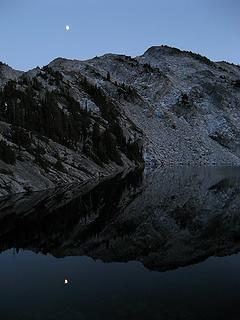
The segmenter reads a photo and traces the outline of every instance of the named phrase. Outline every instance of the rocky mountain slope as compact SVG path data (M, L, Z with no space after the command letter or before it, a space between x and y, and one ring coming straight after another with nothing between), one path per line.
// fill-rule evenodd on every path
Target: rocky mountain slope
M68 183L74 183L88 179L109 175L130 167L142 166L144 160L145 166L179 164L202 165L240 164L240 150L239 146L240 130L239 124L240 108L240 67L224 62L213 62L200 55L164 46L149 48L142 56L134 58L126 56L109 54L86 61L70 60L59 58L42 68L37 68L24 73L16 71L1 63L0 67L0 194L45 189Z
M7 65L1 62L0 63L0 85L1 87L5 85L9 80L15 80L23 74L23 72L19 71L13 69Z

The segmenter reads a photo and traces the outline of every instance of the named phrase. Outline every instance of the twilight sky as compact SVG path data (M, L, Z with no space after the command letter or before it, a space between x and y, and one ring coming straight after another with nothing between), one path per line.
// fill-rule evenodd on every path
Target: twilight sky
M121 53L134 56L142 54L150 46L164 44L200 53L207 56L213 60L225 60L240 64L240 0L234 0L104 0L0 0L0 60L17 69L25 70L47 64L53 59L60 56L68 58L85 59L108 52ZM70 25L70 31L65 30L66 25Z

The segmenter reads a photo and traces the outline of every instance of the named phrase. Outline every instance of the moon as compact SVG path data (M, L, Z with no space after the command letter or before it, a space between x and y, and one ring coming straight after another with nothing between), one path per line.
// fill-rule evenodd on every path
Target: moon
M65 26L66 31L69 31L70 30L70 26L68 25Z

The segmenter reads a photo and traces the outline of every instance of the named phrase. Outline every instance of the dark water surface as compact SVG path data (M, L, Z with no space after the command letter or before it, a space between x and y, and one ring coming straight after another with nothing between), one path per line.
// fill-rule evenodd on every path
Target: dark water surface
M94 185L90 184L46 192L0 198L0 319L125 319L207 319L240 319L240 227L240 168L169 168L156 171L146 177L140 172L134 172Z

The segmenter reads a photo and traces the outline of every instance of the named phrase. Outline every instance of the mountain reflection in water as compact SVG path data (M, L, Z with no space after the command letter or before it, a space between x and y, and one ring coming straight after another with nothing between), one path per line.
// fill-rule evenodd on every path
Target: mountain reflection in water
M45 192L29 194L21 194L0 199L0 242L2 273L0 280L3 284L0 294L10 300L11 294L8 298L9 282L19 294L16 303L24 293L20 287L20 279L23 275L27 284L29 275L36 287L27 288L29 296L39 288L41 297L45 278L52 284L58 276L62 285L57 294L52 287L50 293L61 301L59 313L45 301L40 312L31 299L33 306L29 307L30 313L14 314L14 319L41 319L102 319L96 315L102 314L103 319L213 319L224 319L222 311L228 312L228 319L238 319L237 303L240 292L240 283L235 277L240 261L239 255L221 258L215 256L227 256L240 251L240 168L174 168L160 169L145 176L142 171L131 172L124 176L120 175L97 185L89 184ZM22 270L21 277L7 282L6 278L17 274L12 270L13 266ZM90 301L86 302L83 296L79 297L79 286L83 290ZM208 258L212 257L202 264L178 269L178 267L192 265ZM42 280L36 279L36 269ZM122 297L126 295L130 299L128 303ZM103 262L115 262L115 264L103 264ZM19 253L12 256L12 250ZM149 273L147 269L159 272ZM101 289L95 286L101 282ZM108 287L104 288L104 278ZM66 290L71 290L66 298ZM99 293L98 299L92 298ZM191 303L191 308L184 298ZM71 275L65 274L68 269ZM7 315L5 308L2 314ZM173 269L178 270L161 273ZM207 292L212 297L206 297Z

